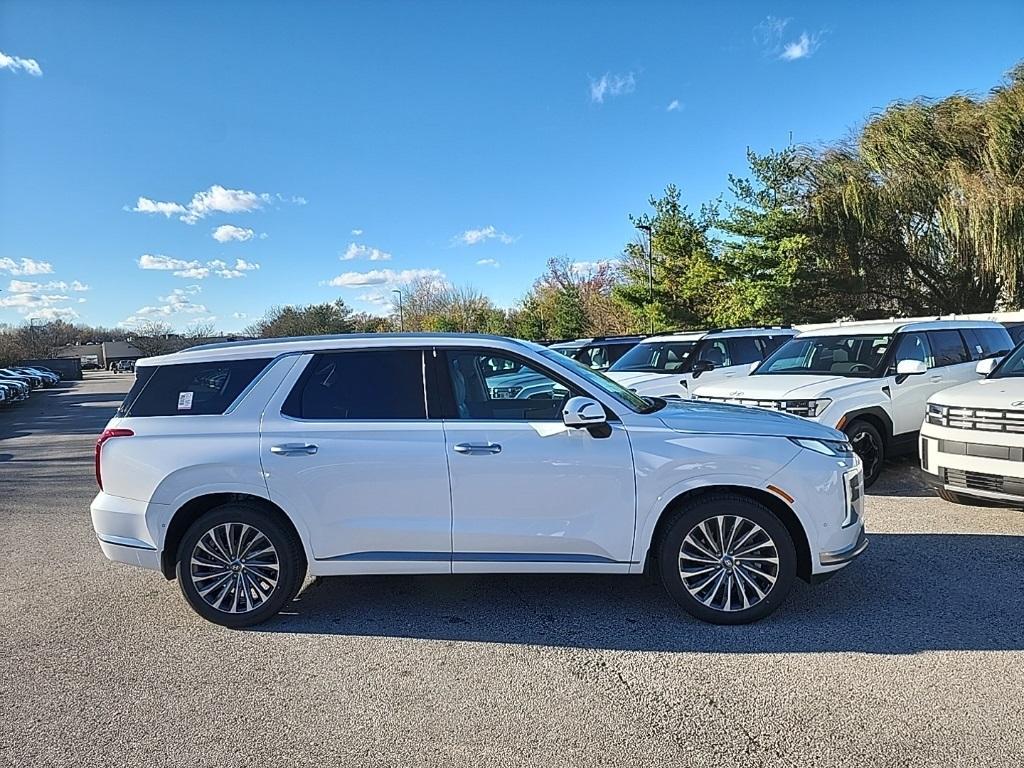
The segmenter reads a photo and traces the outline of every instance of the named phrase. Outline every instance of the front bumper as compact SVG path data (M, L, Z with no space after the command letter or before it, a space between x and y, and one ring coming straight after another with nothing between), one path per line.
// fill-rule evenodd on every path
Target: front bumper
M1024 461L1022 461L1019 434L994 433L990 435L981 435L963 430L957 430L926 424L921 435L919 476L928 486L966 497L1013 506L1024 506Z
M823 552L819 553L819 562L823 567L845 566L861 555L868 546L868 540L862 524L857 539L851 546L837 551Z

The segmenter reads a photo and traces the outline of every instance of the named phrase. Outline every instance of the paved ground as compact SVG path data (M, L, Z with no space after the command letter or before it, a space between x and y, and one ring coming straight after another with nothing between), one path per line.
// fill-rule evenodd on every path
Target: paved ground
M1024 717L1019 709L1024 682L1024 515L1015 511L953 507L913 483L909 462L889 469L868 504L871 546L860 562L821 587L797 586L784 608L759 625L727 629L700 624L679 613L659 589L639 579L616 577L372 577L323 580L306 586L294 612L257 631L228 631L201 621L160 575L105 562L89 525L93 441L130 382L130 378L95 373L83 383L36 395L30 402L0 415L0 766L442 765L621 766L839 765L1004 766L1024 764Z

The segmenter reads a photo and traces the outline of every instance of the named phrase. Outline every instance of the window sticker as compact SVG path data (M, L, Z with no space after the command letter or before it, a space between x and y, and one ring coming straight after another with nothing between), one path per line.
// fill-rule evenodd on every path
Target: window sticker
M178 398L178 410L190 410L192 407L194 393L190 390L185 392L180 392Z

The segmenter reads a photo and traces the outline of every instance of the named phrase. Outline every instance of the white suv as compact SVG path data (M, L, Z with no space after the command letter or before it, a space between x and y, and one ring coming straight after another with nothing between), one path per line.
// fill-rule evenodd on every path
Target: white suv
M942 498L955 503L972 504L999 504L1019 507L1024 506L1024 344L1003 360L987 359L977 363L977 371L986 378L940 391L929 399L926 416L921 428L920 457L924 477L935 487Z
M729 402L784 411L826 424L844 432L863 461L867 486L875 481L887 456L914 450L928 398L937 391L977 378L975 361L1004 353L1013 346L1005 329L996 322L962 320L849 322L803 332L780 348L746 378L696 388L694 397L706 401Z
M692 387L748 374L752 363L759 363L797 333L793 329L781 327L762 327L668 333L646 338L616 361L605 373L608 377L643 396L671 397L688 399Z
M206 619L229 626L251 625L271 617L296 595L305 575L570 572L640 574L650 564L683 609L706 621L729 624L758 620L780 605L796 576L812 581L828 577L864 550L862 467L842 433L795 417L728 406L642 398L568 357L531 343L477 335L403 334L338 336L211 345L138 362L136 382L96 445L96 475L101 488L91 507L93 524L106 557L175 576L187 601ZM548 398L493 398L486 378L507 367L494 363L504 359L550 380Z

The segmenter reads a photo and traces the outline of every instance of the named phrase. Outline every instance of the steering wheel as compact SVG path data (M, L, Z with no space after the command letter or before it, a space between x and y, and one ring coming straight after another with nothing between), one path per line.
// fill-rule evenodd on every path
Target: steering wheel
M850 372L866 372L870 373L873 369L870 365L862 362L858 362L851 365Z

